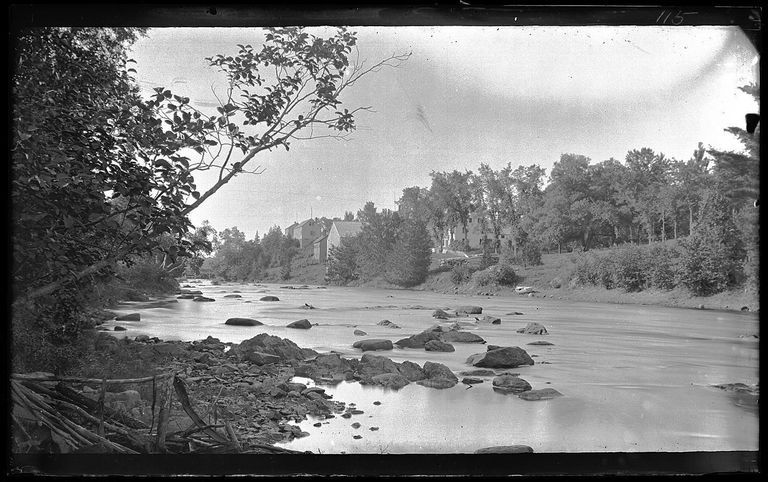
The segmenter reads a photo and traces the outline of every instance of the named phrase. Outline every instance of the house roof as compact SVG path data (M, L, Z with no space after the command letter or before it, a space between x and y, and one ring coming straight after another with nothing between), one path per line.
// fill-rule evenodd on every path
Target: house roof
M358 221L335 221L333 223L336 227L340 237L353 236L359 233L362 229L362 223Z
M296 223L296 226L300 227L305 225L306 224L311 221L315 221L315 219L311 218L300 223Z
M323 240L327 239L328 235L324 235L320 237L313 241L313 244L321 243Z

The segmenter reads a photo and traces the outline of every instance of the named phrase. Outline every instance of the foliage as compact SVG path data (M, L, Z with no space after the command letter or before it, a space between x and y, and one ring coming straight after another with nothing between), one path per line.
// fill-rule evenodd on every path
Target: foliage
M424 282L428 274L431 260L431 249L432 241L424 223L416 219L408 219L401 224L398 234L398 238L387 258L385 273L385 279L391 283L406 287L410 287Z
M337 246L333 246L329 249L327 269L325 280L330 283L339 285L343 285L360 278L357 262L360 242L358 237L347 237L341 239L341 244Z
M625 289L627 292L640 291L644 289L647 285L647 273L648 269L647 260L645 254L647 250L637 245L626 245L617 249L611 250L611 264L613 268L613 283L616 287Z
M517 282L517 278L516 274L511 266L506 264L498 264L490 267L486 269L475 272L471 275L471 280L475 285L483 287L491 285L495 285L514 286Z
M462 284L466 282L472 277L473 270L465 263L454 265L451 269L451 273L450 278L452 282L457 285Z
M677 283L677 266L679 255L679 249L668 244L654 244L647 248L646 259L646 280L648 287L668 290L674 288Z
M741 281L743 262L746 256L746 251L738 229L730 216L728 199L721 193L716 191L708 193L703 202L701 220L696 226L692 235L681 241L680 274L680 282L696 295L709 295L737 285Z

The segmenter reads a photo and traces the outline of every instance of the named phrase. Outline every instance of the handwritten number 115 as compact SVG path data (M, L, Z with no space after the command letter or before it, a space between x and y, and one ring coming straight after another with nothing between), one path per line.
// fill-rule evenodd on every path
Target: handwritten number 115
M681 25L684 21L684 16L697 14L699 12L684 12L680 10L675 11L671 10L663 10L656 20L656 24L665 24L670 23L674 25Z

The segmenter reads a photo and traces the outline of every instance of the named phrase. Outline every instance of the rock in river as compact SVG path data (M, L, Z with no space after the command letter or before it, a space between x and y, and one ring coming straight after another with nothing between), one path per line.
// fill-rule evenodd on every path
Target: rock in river
M354 335L359 336L366 336L367 334L367 333L361 330L357 329L355 329L353 333Z
M455 309L457 316L461 316L473 314L482 314L482 307L476 306L460 306Z
M226 325L241 326L259 326L264 324L257 320L249 318L239 318L231 318L227 319L225 323Z
M196 295L190 294L183 294L178 296L177 295L177 299L193 299L197 296Z
M519 394L518 397L524 400L531 401L546 400L556 398L564 395L554 389L550 388L546 388L538 390L533 390L523 393Z
M388 350L393 350L393 345L391 341L387 339L368 339L358 341L353 344L353 348L358 348L365 352L365 351Z
M129 314L115 317L116 322L117 321L140 321L140 314L138 313L133 313Z
M486 343L484 339L476 334L467 332L459 331L450 331L441 334L439 338L441 341L449 343Z
M544 341L537 341L529 343L526 345L543 346L554 346L554 344L550 342Z
M249 352L258 352L275 355L279 357L283 360L303 360L311 357L315 357L319 354L313 350L306 348L301 348L289 339L284 339L279 337L262 333L252 338L232 347L232 351L240 358L246 358Z
M531 447L524 445L513 445L509 446L496 446L483 448L479 449L474 452L476 454L514 454L529 453L533 453L533 449Z
M224 298L242 298L242 296L238 294L227 294L229 295L225 295Z
M195 302L211 302L215 301L215 299L206 297L204 296L197 296L192 300Z
M125 331L128 330L124 327L118 325L114 327L114 331Z
M425 345L425 350L428 351L451 352L454 352L455 350L454 346L448 343L443 342L438 340L429 340Z
M439 340L441 332L430 329L421 333L396 341L394 344L402 348L424 348L427 342L433 340Z
M271 296L271 295L269 296L265 296L261 298L260 297L260 301L279 301L279 298L275 296Z
M255 351L251 351L246 353L243 359L260 366L268 364L277 363L280 361L280 357L275 355Z
M416 383L426 387L442 389L446 388L450 388L454 386L458 383L458 379L454 373L445 365L428 361L424 365L424 371L428 378L416 382Z
M482 323L487 323L496 325L501 324L501 318L493 316L487 315L478 321L484 322Z
M538 323L528 323L525 327L517 330L517 333L529 334L540 335L544 335L548 334L546 328L542 325Z
M377 325L392 328L399 329L400 327L396 324L390 321L385 319L377 323Z
M432 314L433 317L439 319L447 319L451 317L448 313L443 310L439 309L436 309Z
M467 363L477 367L488 368L512 368L523 365L532 365L535 363L525 350L518 347L505 347L487 351L484 353L480 353L472 355L467 359Z
M520 393L528 391L532 389L531 385L526 381L517 377L509 375L501 375L493 379L493 386L494 390L504 393Z
M394 373L386 373L378 375L371 378L372 383L387 388L398 390L403 387L409 384L410 382L407 378L402 375Z
M293 322L287 325L287 328L304 329L310 329L312 326L310 322L306 319L302 319Z

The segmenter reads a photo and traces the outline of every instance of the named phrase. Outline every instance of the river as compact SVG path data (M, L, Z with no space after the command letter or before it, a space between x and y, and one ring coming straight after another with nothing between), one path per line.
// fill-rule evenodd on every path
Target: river
M160 306L139 302L125 302L114 311L119 314L140 312L141 322L106 322L108 329L118 324L128 329L115 336L153 335L166 340L198 340L210 335L226 342L239 342L263 332L290 339L299 345L325 353L332 350L354 358L362 354L351 345L360 338L352 330L361 329L371 338L401 339L435 325L431 310L466 305L483 306L483 313L502 317L502 324L468 328L491 344L522 347L534 357L535 364L514 369L536 389L553 388L565 395L549 401L527 401L494 392L489 381L469 388L461 382L451 389L439 390L411 384L396 392L349 382L324 388L337 400L354 403L365 412L350 419L336 417L314 427L318 420L308 419L299 426L310 435L282 446L319 453L470 453L484 446L527 444L537 452L625 452L758 450L758 408L741 404L733 395L710 385L739 382L751 385L759 382L759 350L757 338L741 336L758 334L759 320L756 314L631 305L585 303L522 296L502 297L452 295L418 291L336 287L297 289L261 284L213 285L196 281L193 286L217 301L205 303L182 300ZM455 372L472 369L465 361L470 354L486 351L485 345L455 343L456 352L446 353L400 348L378 353L399 362L409 360L422 364L428 360L445 364ZM543 323L550 335L536 336L515 333L529 322ZM245 327L223 325L230 316L259 319L265 326ZM288 329L286 324L305 317L317 325L308 330ZM397 329L376 325L385 318L402 327ZM279 302L258 301L264 295L277 295ZM537 340L548 340L553 346L527 346ZM238 291L242 298L223 298ZM356 421L362 425L356 429L350 425ZM316 309L303 309L307 303Z

